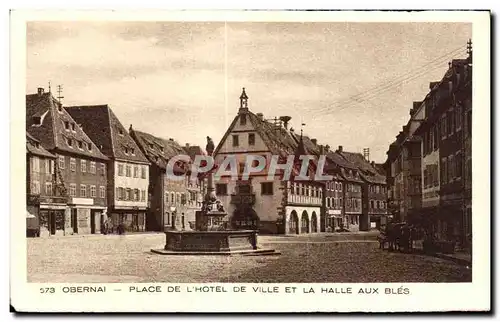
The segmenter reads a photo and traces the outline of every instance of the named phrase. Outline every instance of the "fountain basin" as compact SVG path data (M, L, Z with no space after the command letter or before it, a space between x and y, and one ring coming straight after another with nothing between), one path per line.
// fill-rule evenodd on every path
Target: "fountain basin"
M280 254L273 249L259 249L257 245L257 232L252 230L235 230L233 231L165 231L166 243L164 249L152 249L151 251L158 254L169 255L268 255L272 254L275 255Z

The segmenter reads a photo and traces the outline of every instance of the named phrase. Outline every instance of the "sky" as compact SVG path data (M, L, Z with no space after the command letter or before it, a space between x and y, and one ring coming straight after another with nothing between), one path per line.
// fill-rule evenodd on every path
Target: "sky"
M48 88L49 80L55 97L58 84L63 86L63 105L109 104L126 129L131 123L134 128L165 138L173 138L182 144L188 143L205 146L207 134L218 142L237 113L241 88L245 86L249 101L249 109L270 119L285 115L292 116L291 126L298 130L304 122L304 133L333 149L341 145L346 151L361 152L368 146L371 160L384 163L389 145L408 120L413 101L422 101L429 89L429 82L441 80L451 58L465 58L466 44L472 33L472 25L463 23L358 23L336 22L327 23L199 22L80 22L29 22L27 30L27 94L35 93L38 87Z

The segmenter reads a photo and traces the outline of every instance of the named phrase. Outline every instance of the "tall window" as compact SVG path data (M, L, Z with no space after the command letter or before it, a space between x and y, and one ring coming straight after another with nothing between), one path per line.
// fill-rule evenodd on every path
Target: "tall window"
M145 201L146 197L145 196L146 191L145 190L141 190L141 201Z
M70 184L69 195L72 197L76 197L76 184L72 183Z
M39 157L35 156L33 156L32 159L33 168L33 172L39 172L40 170L40 164L39 160L40 161Z
M453 155L449 155L451 156L448 156L448 167L447 165L448 173L448 182L452 181L454 177L454 174Z
M59 168L61 169L65 169L65 157L63 156L59 156L58 159Z
M118 164L118 176L124 176L124 165L122 164Z
M100 163L101 173L101 174L103 177L106 173L106 167L105 163Z
M126 165L126 177L131 177L131 167L130 165Z
M99 189L99 197L104 199L105 197L105 188L104 186L100 186Z
M439 141L439 123L436 123L433 128L433 150L437 150L438 149Z
M234 144L231 144L235 147L239 146L239 136L237 135L232 135L232 143Z
M447 123L446 114L444 114L444 115L441 119L441 127L440 125L441 131L441 136L442 138L446 138L447 132Z
M448 182L448 162L446 158L441 158L441 181L443 184L447 182Z
M83 198L87 197L87 189L86 185L82 184L80 186L80 197L84 197Z
M52 182L46 182L45 185L45 194L49 196L53 195L52 194Z
M144 179L146 178L146 166L141 166L141 178Z
M255 146L255 134L253 133L249 133L248 138L248 144L253 146L254 144Z
M76 159L74 158L70 158L70 170L74 172L76 171Z
M95 174L96 172L96 162L92 161L90 161L90 173Z
M140 200L139 189L134 189L134 201L138 201Z
M447 117L449 122L448 127L448 134L450 135L454 132L455 128L455 117L453 111L449 113Z
M462 127L462 106L458 105L455 109L456 115L456 129L457 131L461 129Z
M87 166L86 160L80 160L81 168L81 172L84 173L86 172L86 167L87 169L86 164Z
M455 175L458 179L459 178L462 176L462 153L460 152L458 152L455 157Z
M55 173L53 171L53 161L49 159L46 159L45 173L47 174L51 174Z
M136 166L134 166L134 178L138 178L139 176L139 168L136 164Z
M90 197L95 198L97 196L96 191L96 187L95 185L91 185L90 188Z
M131 189L129 188L128 187L125 191L125 200L131 200Z

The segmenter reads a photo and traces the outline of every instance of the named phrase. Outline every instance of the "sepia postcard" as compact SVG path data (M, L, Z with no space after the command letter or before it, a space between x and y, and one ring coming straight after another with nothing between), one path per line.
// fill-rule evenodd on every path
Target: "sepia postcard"
M422 11L414 12L336 11L15 11L11 11L11 287L11 307L17 312L425 312L491 311L490 204L490 103L490 11Z

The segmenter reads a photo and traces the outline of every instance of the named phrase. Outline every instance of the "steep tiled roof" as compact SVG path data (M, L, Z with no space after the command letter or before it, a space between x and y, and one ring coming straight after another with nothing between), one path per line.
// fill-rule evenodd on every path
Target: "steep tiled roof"
M246 114L257 132L269 149L272 154L284 157L294 154L297 146L297 143L292 136L290 132L281 127L278 127L271 123L265 120L261 120L258 116L248 110ZM239 113L233 120L228 129L214 151L214 155L217 154L223 143L231 132L231 131L239 117Z
M334 163L343 168L349 169L353 170L356 169L356 166L342 157L340 154L334 151L329 151L327 154L327 156L328 160Z
M365 159L361 153L355 153L343 151L339 152L344 158L356 166L361 172L361 176L367 181L374 183L385 184L385 176L379 174L377 170Z
M74 119L70 116L57 100L55 100L50 92L44 93L26 95L26 131L41 142L42 146L49 151L55 149L89 157L105 160L109 159L98 149L96 145L76 123ZM71 141L72 146L68 145Z
M183 148L187 154L188 155L190 156L191 160L195 161L194 160L197 155L206 155L206 154L200 146L184 146Z
M136 129L130 129L130 134L142 151L148 160L165 170L169 159L177 155L184 155L187 153L179 143L172 139L165 139L157 137L145 132L134 130Z
M77 106L65 107L69 114L74 118L77 123L81 125L86 134L98 145L103 153L107 156L114 159L133 161L138 162L149 163L135 142L108 105L95 105L93 106Z
M386 172L385 167L385 163L375 163L375 168L379 174L384 175Z
M41 146L40 141L35 138L28 133L26 131L26 151L31 154L41 156L52 158L55 158L56 156L49 152Z

